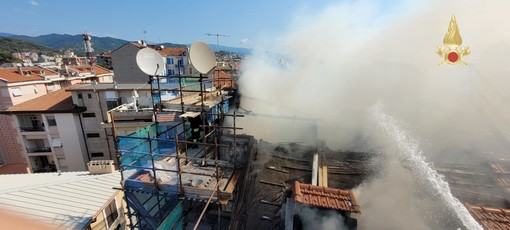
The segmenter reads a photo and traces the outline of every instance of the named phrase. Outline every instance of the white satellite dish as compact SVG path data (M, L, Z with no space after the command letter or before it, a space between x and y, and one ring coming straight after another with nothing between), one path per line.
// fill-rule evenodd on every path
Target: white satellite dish
M145 74L150 75L156 75L164 69L164 60L160 53L157 51L151 48L143 48L138 51L136 57L136 62L138 66Z
M197 69L197 71L203 74L206 74L210 72L216 65L216 60L215 55L211 48L205 43L200 41L192 44L189 51L191 64Z

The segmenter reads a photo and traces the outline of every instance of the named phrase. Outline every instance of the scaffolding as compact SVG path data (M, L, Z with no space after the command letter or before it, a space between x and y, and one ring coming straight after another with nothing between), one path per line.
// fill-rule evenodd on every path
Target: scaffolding
M181 229L192 222L197 227L211 202L217 206L218 221L215 226L220 226L221 214L221 207L234 199L234 188L242 173L253 138L237 134L236 118L243 116L228 112L236 94L235 84L230 80L230 92L215 87L215 81L229 81L224 79L216 79L202 75L183 75L179 69L176 76L149 76L153 105L154 123L129 135L116 137L116 144L122 178L122 186L128 208L129 228L134 229ZM201 216L190 221L185 217L188 207L203 206ZM173 114L178 120L169 121L157 120L164 114ZM232 117L232 126L227 126L223 123L225 117ZM174 98L166 100L167 95ZM115 122L111 125L115 131Z

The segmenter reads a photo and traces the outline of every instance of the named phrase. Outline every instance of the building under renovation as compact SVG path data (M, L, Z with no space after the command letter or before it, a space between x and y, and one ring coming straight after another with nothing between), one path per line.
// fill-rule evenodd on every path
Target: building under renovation
M370 157L366 154L330 151L323 147L294 144L274 144L255 140L252 136L239 134L240 127L236 127L236 119L241 119L245 115L236 113L235 107L238 103L236 84L230 78L218 77L211 73L196 75L183 75L177 70L177 75L149 76L150 92L152 101L153 123L129 134L116 126L121 122L137 122L136 116L120 121L116 118L124 109L136 113L137 107L136 97L129 108L121 106L108 112L115 138L124 194L128 209L129 229L183 229L187 228L228 229L264 229L271 228L302 229L302 213L309 209L333 213L343 218L346 225L352 229L356 228L356 221L350 214L362 211L351 190L369 175ZM164 97L170 93L173 97Z

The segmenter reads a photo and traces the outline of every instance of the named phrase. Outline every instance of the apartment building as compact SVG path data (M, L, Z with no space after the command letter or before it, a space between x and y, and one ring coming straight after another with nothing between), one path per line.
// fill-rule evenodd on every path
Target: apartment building
M66 92L65 89L61 89L11 107L4 111L0 111L1 114L11 115L13 118L13 126L17 133L16 140L21 146L21 151L28 165L29 172L78 171L86 169L86 163L90 160L83 131L80 113L85 111L85 108L77 106L73 103L70 92Z
M51 80L59 77L59 73L49 69L35 66L33 67L21 67L0 69L0 111L4 110L14 105L19 104L46 94L51 91L60 89L61 85ZM13 124L12 116L0 114L0 164L4 165L0 173L8 172L17 173L27 173L26 159L22 153L22 146L17 140L18 133ZM9 164L14 170L5 170Z
M89 83L93 81L102 82L113 82L113 73L105 69L98 66L64 66L42 67L38 66L26 67L17 66L19 67L0 69L0 112L10 107L36 98L51 92L56 91L68 86L80 83ZM27 173L27 165L26 158L23 154L22 142L17 141L18 131L15 127L13 117L4 113L0 115L0 166L0 174L5 173Z
M199 74L189 62L189 57L187 48L181 47L170 47L166 48L158 46L154 46L148 45L142 42L138 43L132 43L130 42L112 51L111 55L113 68L115 72L115 81L119 83L139 83L148 81L148 76L140 70L136 62L136 55L139 50L148 47L153 48L159 52L163 56L165 64L157 74L161 76L172 76L180 74L184 75Z
M152 103L150 89L150 85L144 83L140 84L106 83L78 85L66 90L72 94L72 102L78 106L86 108L86 111L80 114L83 127L89 152L92 160L116 160L115 146L112 129L112 121L116 119L116 130L122 134L133 132L151 123L153 119Z

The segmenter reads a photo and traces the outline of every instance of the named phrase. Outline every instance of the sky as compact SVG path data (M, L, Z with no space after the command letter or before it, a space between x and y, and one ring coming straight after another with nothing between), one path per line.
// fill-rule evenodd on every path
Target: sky
M339 2L331 0L310 1L294 0L283 0L239 1L231 0L199 1L195 0L187 1L112 1L94 0L82 1L60 0L0 0L4 10L0 16L0 32L22 35L36 36L53 33L64 34L78 34L85 31L95 36L108 36L132 41L141 40L157 43L167 42L188 44L200 40L212 44L216 44L216 36L206 36L205 33L226 35L230 37L220 37L219 44L229 46L251 48L258 39L278 34L294 21L299 20L300 14L311 14L325 9L329 6Z

